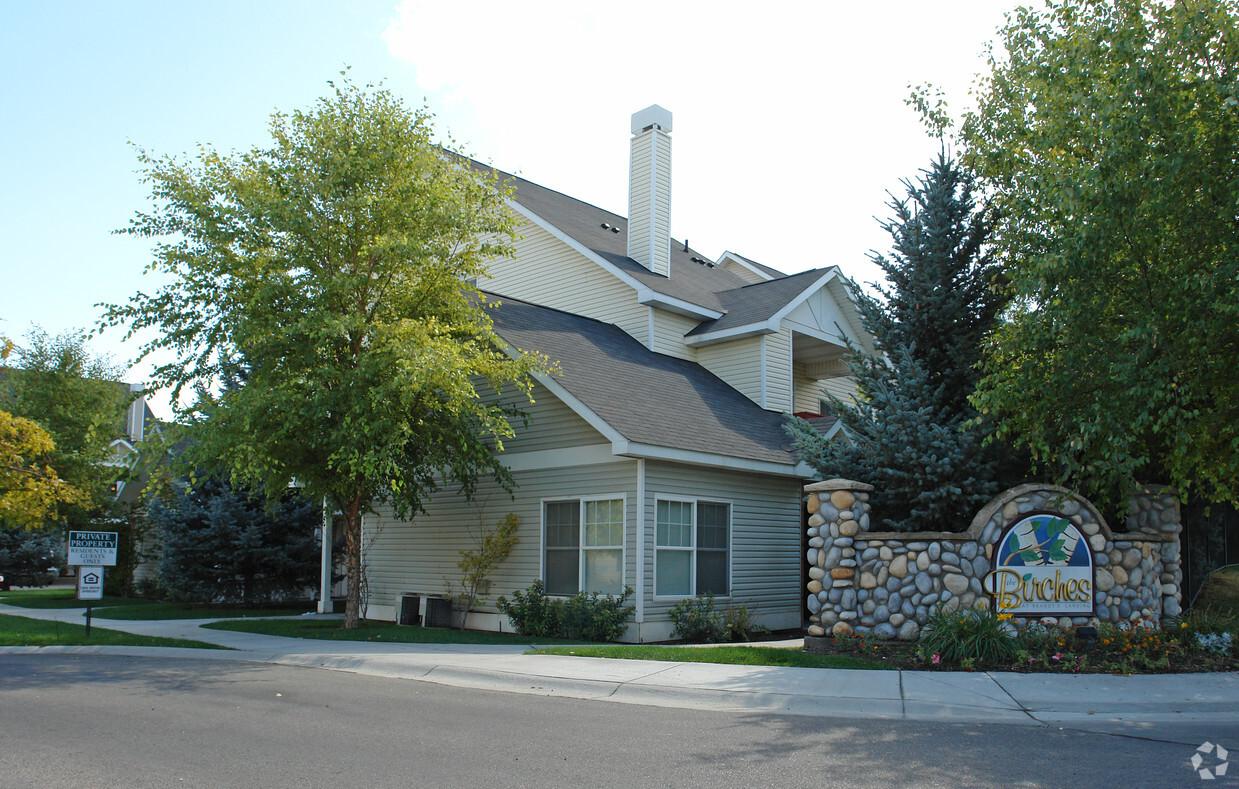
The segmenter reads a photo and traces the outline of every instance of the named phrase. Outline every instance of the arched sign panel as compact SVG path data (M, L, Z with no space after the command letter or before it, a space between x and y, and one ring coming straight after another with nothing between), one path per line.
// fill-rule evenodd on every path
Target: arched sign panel
M1069 616L1092 615L1094 611L1094 569L1092 553L1088 541L1065 515L1054 512L1039 512L1026 515L1009 526L1002 533L994 554L993 569L984 580L985 591L993 597L995 611L1024 616Z

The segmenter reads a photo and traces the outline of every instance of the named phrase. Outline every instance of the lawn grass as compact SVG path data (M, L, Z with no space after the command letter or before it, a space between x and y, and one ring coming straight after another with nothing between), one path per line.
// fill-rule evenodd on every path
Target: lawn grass
M134 620L206 619L240 617L296 616L311 610L311 605L305 602L259 608L236 605L217 605L163 602L147 599L106 596L101 600L91 602L94 616L101 619ZM77 600L75 589L55 588L16 591L0 593L0 603L32 609L69 609L86 607L86 602Z
M59 587L46 589L31 589L0 592L0 604L36 609L61 609L84 608L87 602L76 599L76 591L72 588ZM105 595L102 600L94 601L90 604L95 608L127 606L142 606L151 604L151 601L140 598L125 598Z
M1209 609L1215 611L1239 615L1239 565L1232 565L1218 570L1211 574L1205 581L1193 605L1193 609Z
M146 606L130 606L102 609L95 607L93 615L98 618L118 620L153 620L230 618L298 616L313 609L309 604L299 604L293 608L288 606L261 608L248 608L236 606L210 606L199 604L156 602L150 602Z
M85 626L53 621L30 619L25 617L0 614L0 646L77 646L81 645L179 647L219 649L226 648L198 641L142 636L92 626L89 638Z
M535 650L533 654L568 655L582 657L598 657L637 660L652 660L676 662L695 662L739 665L844 669L893 669L894 667L878 661L846 655L813 654L797 649L754 646L728 646L692 648L673 646L641 645L591 645L580 647L554 647Z
M544 638L533 638L512 633L404 626L391 623L363 620L355 630L343 630L341 619L303 619L299 618L214 622L202 626L214 629L256 633L279 636L328 640L405 643L529 645L535 642L541 644L584 644L588 642Z

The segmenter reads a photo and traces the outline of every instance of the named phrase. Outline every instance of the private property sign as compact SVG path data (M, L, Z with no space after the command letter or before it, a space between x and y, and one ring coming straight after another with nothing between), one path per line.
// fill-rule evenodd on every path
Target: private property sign
M115 566L117 562L118 533L97 531L70 531L67 548L67 565L86 565L95 567L106 566Z

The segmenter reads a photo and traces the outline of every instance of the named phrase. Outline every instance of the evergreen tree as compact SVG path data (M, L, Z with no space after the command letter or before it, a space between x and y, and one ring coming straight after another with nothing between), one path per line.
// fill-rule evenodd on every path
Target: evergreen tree
M57 578L57 569L65 560L63 540L59 533L48 531L34 531L24 528L0 527L0 570L6 583L12 586L47 586Z
M218 478L208 478L177 494L167 503L152 501L149 513L162 538L163 550L160 574L160 584L178 596L196 601L257 602L297 596L318 582L319 549L314 530L322 521L322 506L292 493L277 502L270 502L265 496L248 490L235 490Z
M968 399L976 385L982 340L989 332L1005 302L993 286L996 270L984 250L991 226L975 202L971 180L944 151L915 184L905 180L906 196L889 203L894 216L882 225L894 241L889 257L875 252L871 259L886 273L887 287L877 286L878 298L853 287L864 328L875 338L876 356L852 345L847 362L859 389L854 403L830 397L831 407L849 435L829 442L803 420L792 420L789 428L802 458L826 477L847 477L875 485L874 515L884 528L905 531L966 529L975 511L1000 490L1009 471L999 462L1001 449L984 446L984 434Z

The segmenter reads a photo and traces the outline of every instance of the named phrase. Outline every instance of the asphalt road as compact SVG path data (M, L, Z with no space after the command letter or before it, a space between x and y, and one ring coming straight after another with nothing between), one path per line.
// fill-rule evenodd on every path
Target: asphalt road
M1188 762L1204 738L1233 747L1239 762L1239 728L1143 727L1116 734L1020 726L840 720L672 709L474 690L316 669L219 661L93 656L0 655L0 787L456 787L879 787L912 786L1182 787L1239 785L1239 767L1220 781L1201 782Z

